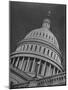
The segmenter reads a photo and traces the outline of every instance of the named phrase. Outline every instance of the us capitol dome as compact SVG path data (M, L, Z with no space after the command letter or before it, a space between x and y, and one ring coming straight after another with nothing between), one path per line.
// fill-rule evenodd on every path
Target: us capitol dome
M16 85L17 83L17 87L19 84L19 87L25 87L23 86L28 87L26 86L31 87L33 82L33 85L38 86L38 85L45 86L52 85L56 84L54 85L59 85L61 83L62 86L62 83L65 83L65 75L61 62L62 62L62 58L61 51L60 51L58 42L54 34L51 32L50 27L51 21L48 19L44 19L42 26L43 27L33 30L27 34L23 40L19 42L19 44L15 52L13 52L10 56L10 83L11 81L13 85ZM45 80L46 81L51 80L49 81L52 83L46 84L45 85ZM51 82L55 77L55 81L53 81L54 83ZM44 84L42 85L41 80L42 80ZM27 83L30 81L30 84ZM38 82L41 83L41 84L38 84Z

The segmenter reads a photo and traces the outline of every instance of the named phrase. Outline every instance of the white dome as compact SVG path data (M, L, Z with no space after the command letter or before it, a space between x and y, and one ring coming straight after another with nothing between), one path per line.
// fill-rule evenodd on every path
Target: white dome
M33 30L27 35L26 36L24 39L34 39L43 41L51 44L57 48L58 50L59 48L58 42L56 38L50 30L48 30L48 28L43 27L38 29Z

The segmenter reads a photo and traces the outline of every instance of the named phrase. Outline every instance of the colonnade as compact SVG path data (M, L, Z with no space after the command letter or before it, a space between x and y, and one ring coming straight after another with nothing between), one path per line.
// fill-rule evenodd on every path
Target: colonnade
M39 59L30 57L20 57L22 56L18 57L11 58L10 63L13 67L18 68L20 70L25 72L34 74L38 76L38 75L46 77L47 76L51 76L59 73L60 72L59 69L56 68L56 67L49 63Z

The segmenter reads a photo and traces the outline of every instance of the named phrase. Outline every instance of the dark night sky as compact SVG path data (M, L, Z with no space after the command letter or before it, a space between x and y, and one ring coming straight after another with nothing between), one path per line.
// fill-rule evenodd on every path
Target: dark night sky
M10 10L9 8L10 14L10 53L14 51L15 51L16 47L18 42L22 40L25 36L26 35L32 30L35 29L40 28L42 24L44 18L45 19L47 17L49 9L50 11L51 9L51 13L50 17L52 24L52 28L51 30L56 37L58 41L60 48L61 51L63 56L63 62L64 68L66 64L65 63L66 60L65 55L66 55L65 51L66 53L65 48L66 43L65 45L66 40L65 42L66 34L65 36L66 30L66 6L64 5L53 4L52 6L52 4L48 4L34 3L17 2L10 2Z

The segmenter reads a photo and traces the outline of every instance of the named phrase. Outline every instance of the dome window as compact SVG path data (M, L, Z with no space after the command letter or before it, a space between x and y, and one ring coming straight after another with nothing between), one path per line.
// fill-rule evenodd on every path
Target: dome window
M57 68L55 68L55 74L57 74Z
M30 45L27 45L27 49L25 50L28 50L29 46Z
M36 32L36 37L38 34L38 32Z
M46 49L47 48L44 48L43 53L44 54Z
M45 35L45 33L43 33L43 38Z
M39 48L39 53L41 50L41 45Z
M53 54L53 53L52 51L51 54L51 58Z
M49 51L51 50L48 50L47 53L47 55L49 55Z
M33 36L35 36L35 32L34 31Z
M37 44L35 47L35 52L37 49Z
M47 33L46 35L46 39L48 37Z
M41 36L41 31L39 35Z
M32 44L30 50L32 51L33 46Z
M24 44L23 51L25 50L25 46Z

